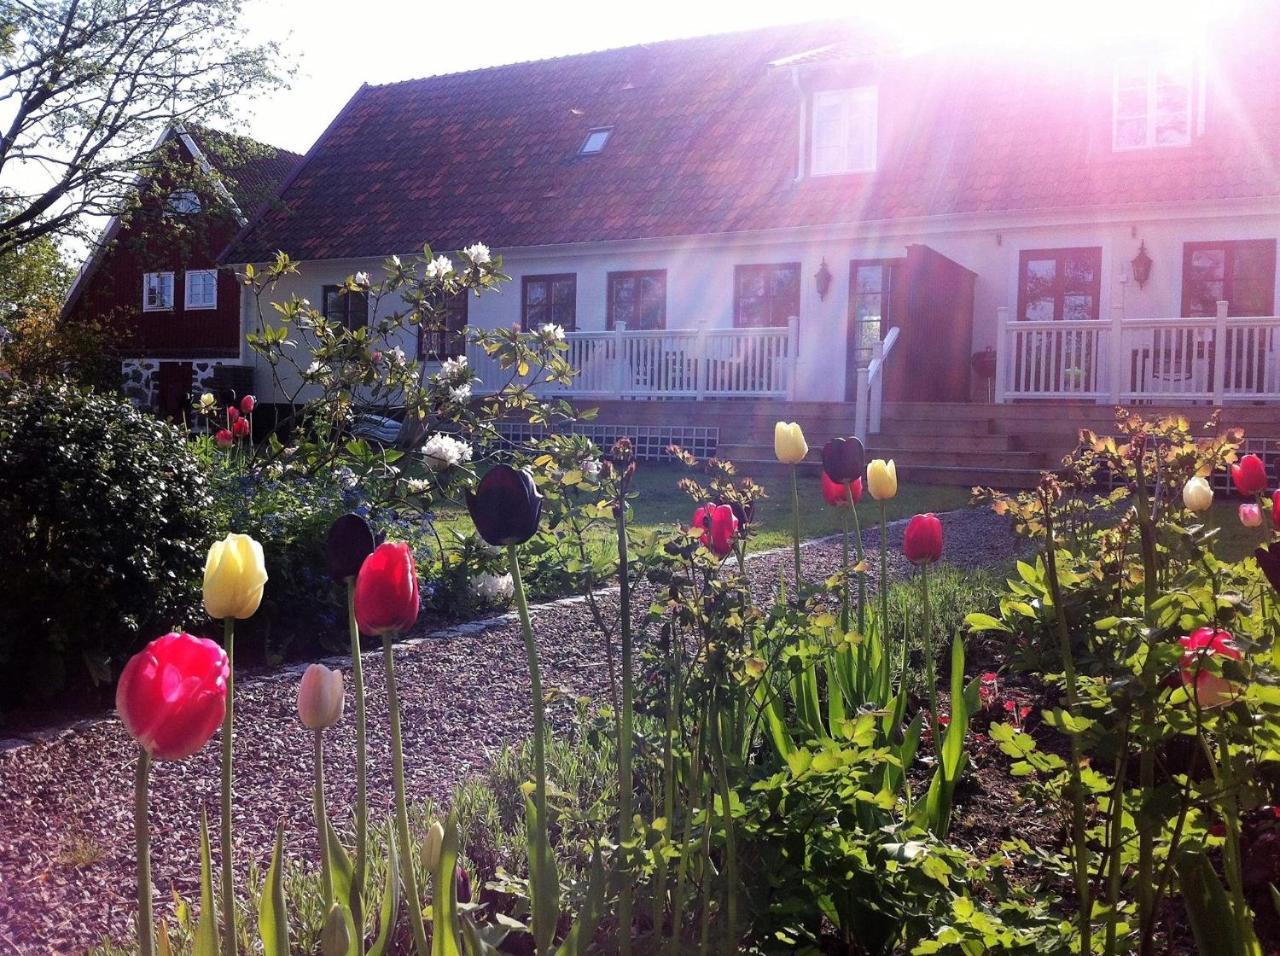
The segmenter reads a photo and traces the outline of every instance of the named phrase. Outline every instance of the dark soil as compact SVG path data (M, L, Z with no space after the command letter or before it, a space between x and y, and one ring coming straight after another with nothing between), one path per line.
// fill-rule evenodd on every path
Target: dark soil
M116 719L106 716L0 743L0 861L0 953L81 953L104 938L130 939L134 906L132 791L136 747ZM397 648L395 657L405 733L406 775L411 798L445 799L459 782L483 769L504 746L527 737L531 729L527 673L518 623L509 615L440 633L427 629ZM236 702L236 843L242 871L251 856L265 867L276 824L286 821L291 855L313 856L311 740L296 718L295 699L300 667L238 682ZM157 765L152 778L151 816L157 913L166 913L175 891L189 899L198 896L198 828L201 809L207 811L212 832L217 833L219 750L216 741L187 761ZM549 708L552 722L565 727L577 696L602 696L608 680L605 653L584 603L568 600L543 605L534 612L546 684L564 691ZM1038 840L1030 808L1019 809L1016 784L1003 773L977 773L957 818L959 838L978 845L1012 833ZM1018 547L1006 523L986 512L965 511L944 515L947 561L967 568L1005 564ZM369 766L372 813L386 813L392 802L382 654L370 650L363 655L369 707ZM350 705L343 720L327 733L327 797L334 817L348 813L354 798L354 718ZM778 577L790 577L791 553L787 551L753 557L751 571L764 599L776 593ZM817 582L840 567L839 541L810 543L804 549L805 577ZM907 570L899 552L902 522L890 527L893 576ZM974 759L979 770L1005 767L997 751L979 747ZM878 546L874 529L864 539L873 552ZM1041 834L1051 843L1053 826L1046 821ZM616 598L606 593L602 601L610 611ZM329 663L350 670L350 660Z

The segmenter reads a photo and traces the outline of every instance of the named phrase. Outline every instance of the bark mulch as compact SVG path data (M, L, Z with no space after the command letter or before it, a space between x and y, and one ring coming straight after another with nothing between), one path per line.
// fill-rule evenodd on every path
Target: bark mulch
M105 716L36 735L37 740L0 743L0 953L81 953L105 938L131 939L134 904L132 793L136 747L115 718ZM412 798L446 799L459 782L482 770L501 749L531 733L527 672L518 622L510 615L434 633L425 630L396 649L397 682L403 714L407 784ZM242 869L251 856L265 867L277 822L286 821L290 854L313 857L311 738L295 717L296 690L301 668L293 667L275 674L240 681L236 698L236 844ZM201 809L208 812L216 863L220 747L214 742L190 760L154 767L151 806L153 869L159 914L168 911L175 891L188 899L198 898L198 828ZM546 683L565 692L551 708L552 721L567 722L576 696L603 696L607 683L606 657L586 606L571 599L539 606L534 615ZM967 510L944 515L947 562L967 567L1003 564L1019 548L1005 521L983 511ZM381 652L372 648L363 655L369 710L369 778L372 814L386 814L391 808L390 752ZM350 705L342 721L326 734L328 807L335 818L348 813L354 799L354 715ZM840 568L840 541L827 539L804 547L805 577L816 581ZM791 553L787 550L753 557L751 569L765 597L775 591L779 573L789 577ZM899 550L903 523L890 526L891 577L907 572ZM863 537L872 554L879 546L874 528ZM611 610L617 596L606 593L602 601Z

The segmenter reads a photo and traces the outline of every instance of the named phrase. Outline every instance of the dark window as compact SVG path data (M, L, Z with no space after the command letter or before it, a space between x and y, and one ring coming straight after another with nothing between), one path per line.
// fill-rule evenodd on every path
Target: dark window
M856 260L850 263L849 314L850 353L856 367L865 367L871 363L875 344L884 339L893 323L893 311L899 293L896 288L901 260Z
M444 305L443 314L432 319L428 317L419 329L418 358L430 361L440 361L465 355L468 302L466 289L450 295Z
M322 289L322 310L325 317L331 321L339 322L349 330L353 331L368 325L368 295L364 292L346 292L341 285L325 285Z
M576 329L576 274L568 274L525 276L522 283L522 329L526 332L536 329L545 324L560 325L566 333Z
M800 276L800 263L784 263L782 264L740 265L735 267L735 298L734 321L736 327L752 328L759 327L786 327L790 316L799 316Z
M1096 247L1022 251L1020 259L1019 280L1018 319L1033 321L1068 320L1096 320L1100 317L1101 249Z
M646 270L642 271L612 272L608 274L607 328L612 330L617 322L625 323L628 330L657 330L666 328L666 270Z
M1189 317L1215 316L1217 300L1224 299L1229 303L1228 314L1234 316L1268 316L1274 314L1274 299L1276 256L1276 240L1262 240L1184 243L1182 315Z

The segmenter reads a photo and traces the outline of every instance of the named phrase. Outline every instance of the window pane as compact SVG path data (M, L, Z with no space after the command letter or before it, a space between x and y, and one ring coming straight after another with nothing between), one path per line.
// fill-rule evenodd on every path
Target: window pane
M1142 86L1134 88L1118 90L1116 98L1116 115L1121 118L1140 117L1145 117L1147 109L1147 88L1145 82Z
M541 304L545 301L547 294L547 286L545 282L541 281L531 281L526 283L525 287L526 297L526 303L531 306Z
M1098 316L1094 309L1094 299L1092 295L1078 294L1069 294L1064 296L1063 303L1063 319L1070 321L1081 321L1094 319Z
M556 280L553 284L553 301L557 303L573 303L576 297L576 280L572 278Z
M1186 113L1181 113L1168 116L1157 115L1155 141L1157 145L1179 145L1189 142L1189 128Z
M540 326L544 324L548 321L546 307L541 305L527 307L525 314L526 331L536 330Z
M1052 321L1055 315L1054 298L1027 298L1023 319L1030 321Z
M1051 300L1055 283L1057 271L1057 259L1032 259L1025 263L1023 282L1024 295L1029 300L1049 296Z
M857 267L855 283L857 292L861 294L877 294L882 291L883 275L884 271L881 265L865 265Z
M1097 277L1094 256L1089 253L1069 253L1064 256L1063 268L1065 289L1069 292L1092 292Z
M1192 251L1190 262L1191 278L1195 281L1202 281L1221 280L1225 277L1226 261L1226 254L1225 249L1205 249Z
M1115 131L1115 147L1120 148L1129 148L1140 147L1146 144L1147 136L1147 124L1145 116L1137 119L1121 119L1117 121Z
M1251 281L1264 282L1272 276L1273 246L1269 243L1256 243L1242 242L1234 248L1233 277L1237 285L1242 281Z

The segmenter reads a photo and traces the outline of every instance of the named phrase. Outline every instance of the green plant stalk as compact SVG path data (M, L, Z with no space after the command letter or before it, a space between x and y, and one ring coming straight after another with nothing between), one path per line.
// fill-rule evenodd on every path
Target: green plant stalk
M678 725L676 709L678 703L674 664L676 632L673 620L671 633L672 637L670 648L672 659L668 664L666 677L667 689L662 778L663 812L667 828L663 839L670 841L675 827L675 766L674 741ZM656 933L661 937L664 924L665 899L668 885L666 854L659 854L656 867L653 918Z
M224 956L237 956L236 906L234 888L232 827L233 757L234 667L234 638L235 618L224 618L224 647L228 660L228 669L226 703L222 731L222 762L220 830L223 948Z
M853 518L854 525L856 550L859 566L864 564L865 558L859 517L852 493L852 489L846 482L846 493L848 505ZM866 607L867 587L865 570L858 571L859 593L858 616L858 633L866 635Z
M677 871L676 884L672 905L672 932L669 951L670 956L676 956L680 953L684 904L684 890L690 855L689 848L692 840L693 808L687 806L684 818L680 849L681 853ZM689 777L686 781L686 789L691 798L694 793L702 793L700 774L703 757L704 726L701 719L695 731L696 750L690 753Z
M928 585L928 564L920 564L920 572L922 607L922 635L924 647L926 674L930 704L931 726L935 751L941 768L943 757L943 742L941 732L934 654L932 643L932 624Z
M843 580L841 594L841 631L847 633L849 629L850 617L849 611L850 599L849 542L849 521L847 513L843 518L842 551L842 562Z
M799 595L801 587L800 521L800 509L798 487L797 466L793 464L791 470L792 507L793 529L793 551L795 578L795 594Z
M720 714L714 713L711 719L711 742L717 777L723 809L723 821L725 832L725 881L726 915L725 952L737 951L737 882L736 843L726 761L722 740Z
M887 515L885 503L882 499L879 503L880 518L879 528L880 571L878 585L881 603L881 639L885 653L888 653L889 643L889 597L888 592L886 520ZM905 680L906 670L904 665L903 675ZM904 631L904 644L906 644L905 629Z
M1072 802L1072 834L1074 879L1079 908L1080 953L1085 954L1092 953L1092 903L1088 869L1084 791L1080 768L1082 756L1078 733L1070 733L1071 761L1069 770ZM1053 603L1063 665L1067 710L1073 719L1077 716L1076 672L1057 572L1056 546L1050 501L1042 497L1045 519L1046 551L1046 567L1049 587Z
M1141 558L1144 570L1143 591L1143 620L1149 627L1153 622L1153 606L1158 596L1157 532L1149 504L1143 466L1144 457L1139 454L1136 467L1138 506L1137 510ZM1139 844L1139 856L1137 877L1139 925L1144 925L1148 914L1153 910L1155 884L1154 873L1155 835L1144 810L1136 820ZM1140 739L1139 770L1139 785L1144 798L1152 794L1155 786L1155 748L1152 741ZM1149 733L1155 725L1156 716L1154 703L1149 693L1143 696L1140 706L1143 734ZM1143 667L1144 686L1150 687L1149 653ZM1214 622L1217 620L1217 578L1215 572L1213 579Z
M136 772L135 801L135 839L138 912L137 917L138 944L139 956L153 956L155 949L153 906L151 880L149 828L148 813L148 785L150 765L150 754L141 747Z
M363 909L363 895L367 862L367 834L368 830L366 717L364 685L359 630L355 615L354 588L354 577L347 577L346 584L349 632L351 636L352 678L356 712L356 779L357 788L355 814L356 842L350 903L354 925L361 938L358 950L363 951L364 918Z
M629 574L629 559L626 532L626 502L620 498L615 505L618 559L622 686L622 705L618 733L619 801L619 841L623 845L630 841L632 833L632 801L633 793L632 750L634 695L632 668L632 643ZM632 882L624 876L619 898L619 952L624 956L630 954L633 898Z
M535 771L535 781L534 804L538 813L539 823L536 835L536 848L539 866L548 854L545 747L545 708L539 668L538 654L519 566L517 545L508 545L508 562L513 581L513 589L525 644L530 675L534 730L533 744Z
M1115 953L1120 886L1123 869L1123 811L1124 789L1128 757L1128 731L1127 724L1121 739L1120 753L1117 758L1110 810L1111 814L1108 848L1110 852L1107 890L1108 912L1104 953L1110 956Z
M1215 779L1221 793L1225 831L1223 867L1231 894L1235 922L1237 927L1236 938L1243 942L1253 936L1252 921L1243 886L1239 811L1234 779L1231 777L1229 744L1224 736L1219 735L1219 758L1215 772Z
M427 939L413 861L404 779L404 767L400 714L395 678L392 638L389 634L382 637L392 744L393 775L395 794L395 821L404 889L407 900L411 928L417 953L421 956L428 956L430 949Z
M314 774L314 811L321 862L321 881L325 910L334 902L333 884L328 843L327 811L324 790L324 780L323 731L318 729L313 732L314 740L313 756Z

